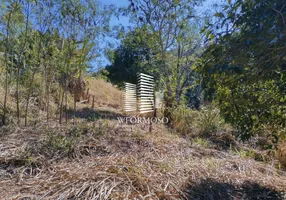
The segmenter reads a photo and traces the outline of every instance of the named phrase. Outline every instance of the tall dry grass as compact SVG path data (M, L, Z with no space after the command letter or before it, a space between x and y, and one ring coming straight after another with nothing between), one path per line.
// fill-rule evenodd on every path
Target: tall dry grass
M89 94L94 95L95 99L95 104L98 106L107 107L111 107L117 109L121 109L122 106L123 92L118 89L117 87L106 81L102 79L88 77L86 78L87 84L87 88L89 88Z
M193 146L186 140L168 132L167 128L156 126L155 131L151 134L145 129L139 129L134 132L123 132L111 124L103 132L99 137L97 131L100 123L98 124L85 124L80 128L51 127L42 132L43 127L15 131L0 142L0 146L7 154L2 156L1 165L10 167L4 167L2 172L3 177L0 181L0 196L4 199L104 199L258 199L281 199L286 185L286 173L276 168L274 163L266 164L255 160L234 155L206 147ZM65 138L70 138L70 134L75 134L80 136L75 144L72 158L63 158L55 160L59 154L51 154L52 158L45 156L43 149L38 149L36 145L30 153L30 157L25 157L21 159L12 156L11 152L18 156L19 149L24 149L40 141L45 142L45 135L53 131L58 132ZM244 189L245 183L251 183L248 187ZM49 153L51 147L44 149ZM10 152L9 159L6 155ZM229 194L234 198L229 198Z

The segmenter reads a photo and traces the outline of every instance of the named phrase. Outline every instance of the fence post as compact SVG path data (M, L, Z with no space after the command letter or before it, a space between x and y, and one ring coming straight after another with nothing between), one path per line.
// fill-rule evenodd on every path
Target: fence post
M88 99L88 104L90 104L90 94L88 94L87 101Z
M88 88L86 93L85 98L86 100L89 96L89 88Z
M95 100L94 95L92 95L92 108L94 108L94 104Z

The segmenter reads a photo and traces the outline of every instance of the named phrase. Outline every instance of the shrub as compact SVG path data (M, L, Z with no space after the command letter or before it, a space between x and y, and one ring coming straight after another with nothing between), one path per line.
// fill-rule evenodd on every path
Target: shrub
M114 127L110 124L108 120L98 120L97 124L95 124L92 127L91 124L83 123L79 125L67 128L62 129L60 133L58 133L58 129L48 128L43 130L47 135L45 139L40 143L35 146L35 148L30 148L30 151L36 154L39 153L44 154L44 156L49 157L59 158L68 157L75 157L75 150L81 142L88 140L90 138L97 139L102 136L111 131Z
M224 123L220 115L220 113L218 109L212 106L208 106L201 109L201 110L199 113L199 117L198 122L200 129L203 134L210 134L220 130L223 129Z
M193 110L185 106L177 106L179 107L170 110L171 116L171 126L178 132L182 134L186 134L195 133L197 129L197 120L199 117L199 112L195 110Z
M269 142L270 144L268 146L269 149L273 149L273 147L277 147L277 143L278 145L279 141L283 141L282 142L286 140L286 127L282 125L280 125L273 123L270 123L266 124L262 124L261 127L260 135L267 136L265 137L269 138Z
M93 136L102 136L107 132L111 131L112 128L109 122L109 120L105 119L106 120L101 120L97 123L99 123L98 126L99 127L96 127L93 131Z
M68 137L64 135L58 135L60 134L54 135L55 134L50 134L47 139L46 142L47 147L51 147L50 148L54 154L70 155L73 152L76 142L75 138L72 137Z
M222 118L218 109L212 106L203 107L200 111L196 110L193 110L185 106L180 106L175 109L171 109L171 124L174 129L180 133L184 134L188 134L192 133L193 135L200 134L204 134L209 135L218 131L225 129L225 124Z
M85 131L82 126L75 126L77 127L73 127L66 129L61 129L62 133L58 133L58 129L54 129L48 127L42 131L47 134L46 138L38 145L37 145L30 150L34 153L40 152L43 154L48 157L56 157L60 158L62 157L71 156L76 146L82 137Z
M228 77L225 82L217 88L216 93L215 101L217 104L226 121L230 123L236 127L237 131L236 135L243 140L247 140L258 134L263 136L265 132L265 126L275 126L271 134L275 134L278 138L277 130L286 126L285 96L282 92L283 79L271 80L260 80L252 79L256 82L249 81L245 84L240 81L246 78L246 74L242 77ZM222 79L224 76L218 76Z

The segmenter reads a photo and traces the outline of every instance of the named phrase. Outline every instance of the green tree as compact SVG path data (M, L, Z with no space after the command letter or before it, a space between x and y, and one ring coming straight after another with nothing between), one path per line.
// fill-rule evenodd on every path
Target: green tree
M177 104L176 101L181 101L181 95L187 84L183 84L190 82L188 78L191 73L188 73L188 70L192 64L188 63L189 52L187 56L182 52L187 50L182 47L186 45L185 37L191 24L197 22L193 21L196 17L195 16L194 7L203 1L193 1L189 0L179 1L171 1L135 0L131 2L131 6L132 14L131 18L135 20L138 26L146 26L147 30L153 35L154 43L157 47L159 52L158 61L160 64L159 70L161 73L161 79L163 80L165 93L164 97L165 107L167 108L172 107ZM169 53L177 50L177 64L168 63L168 57L170 57ZM175 93L175 100L174 96L172 87L174 86L174 79L176 83ZM168 115L168 109L166 109L166 115ZM185 62L185 64L181 63Z
M0 67L1 77L4 73L4 87L5 91L1 116L4 125L7 121L7 99L9 95L16 99L16 114L20 125L21 111L24 110L25 125L27 125L30 105L30 100L36 96L41 103L45 104L44 108L47 113L47 121L49 117L50 94L57 96L50 89L55 85L60 85L60 91L56 98L59 105L60 121L61 122L64 108L68 108L67 101L67 94L74 92L68 88L69 83L80 80L88 68L99 55L100 41L103 35L110 31L108 22L110 17L114 10L114 6L104 7L102 10L97 1L80 1L76 0L70 1L47 0L43 1L32 1L28 0L24 1L11 0L2 2L2 8L0 11L0 56L4 65ZM38 84L38 79L43 79L44 81ZM10 87L17 89L9 91ZM76 108L76 101L74 104L74 111Z
M204 83L213 94L215 100L221 109L227 120L237 126L239 135L242 139L246 139L257 133L263 133L266 126L285 127L286 111L285 103L286 89L285 85L286 81L285 76L286 69L284 48L286 43L285 36L286 30L285 25L286 5L281 1L269 1L265 0L261 1L256 0L252 1L248 0L244 1L238 0L236 2L225 5L221 12L216 13L217 20L214 24L210 24L206 31L209 41L209 47L204 53L204 57L199 69L204 78ZM272 130L272 135L279 135L279 128Z
M65 38L69 38L67 40L63 40L62 44L63 56L63 60L62 64L63 70L61 74L61 82L63 87L63 91L61 96L60 111L60 122L61 124L63 108L64 106L67 110L67 96L69 81L73 82L80 81L82 75L88 65L86 64L96 57L98 52L95 50L99 48L99 44L94 41L102 34L109 31L108 28L108 22L113 9L109 9L100 10L97 1L82 1L74 0L72 1L60 1L59 5L60 9L60 16L59 21L64 39ZM74 109L76 109L76 98L74 98ZM67 123L67 113L65 118ZM74 77L70 79L67 77Z
M5 59L4 58L5 70L5 92L3 102L3 107L2 124L6 125L7 104L7 100L9 85L9 74L12 74L15 69L15 59L16 61L15 52L16 38L19 34L18 29L20 27L24 20L24 16L22 12L22 5L17 1L9 1L5 4L3 4L1 14L2 18L1 22L2 32L2 39L3 43L2 43L4 51L4 55ZM19 114L19 110L17 105L17 111Z
M111 65L106 67L109 73L108 78L114 83L123 86L124 81L135 83L137 78L137 73L146 73L157 77L159 73L157 60L158 52L154 44L153 38L151 34L144 28L137 28L134 30L127 33L123 39L121 45L117 49L113 50L107 50L106 52L107 56L112 63Z

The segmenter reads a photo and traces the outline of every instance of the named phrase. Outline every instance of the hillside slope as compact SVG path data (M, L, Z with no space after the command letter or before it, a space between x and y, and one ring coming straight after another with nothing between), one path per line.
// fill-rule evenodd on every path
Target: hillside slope
M0 193L1 199L87 199L259 199L281 199L286 198L286 172L276 168L277 163L273 161L266 163L256 161L252 158L230 150L218 150L215 143L205 144L199 140L188 138L183 138L164 125L154 124L151 134L148 125L140 124L141 125L120 124L116 117L122 116L119 97L123 93L115 87L101 80L92 80L89 84L91 94L95 94L96 105L93 110L90 104L80 104L77 119L82 119L66 125L60 125L56 122L44 123L22 129L12 125L0 129Z
M117 87L106 81L102 79L92 78L93 77L88 77L86 78L87 84L87 88L89 88L89 92L90 94L95 96L95 103L98 107L102 107L113 108L120 110L122 107L123 92L118 89Z

